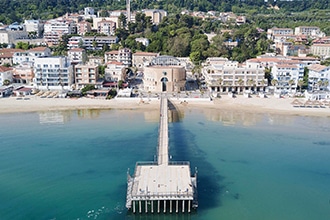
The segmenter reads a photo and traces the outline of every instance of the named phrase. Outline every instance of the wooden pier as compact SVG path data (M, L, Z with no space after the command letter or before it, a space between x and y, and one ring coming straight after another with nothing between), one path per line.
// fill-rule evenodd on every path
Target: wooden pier
M191 175L189 162L185 161L177 162L169 160L168 143L168 100L165 93L162 93L161 97L160 112L160 119L157 154L157 160L148 162L137 162L133 176L127 173L127 188L126 207L134 213L145 213L176 212L191 212L191 209L195 209L198 207L197 196L197 172L196 170L194 176Z

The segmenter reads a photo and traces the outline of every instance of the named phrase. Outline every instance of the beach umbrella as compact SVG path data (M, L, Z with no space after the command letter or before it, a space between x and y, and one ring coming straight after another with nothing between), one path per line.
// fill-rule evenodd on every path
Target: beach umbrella
M312 107L313 103L311 100L308 100L304 103L305 107Z
M297 99L293 100L291 103L294 107L298 107L304 104L299 100Z
M313 107L317 108L321 106L322 104L320 101L316 100L314 100L313 103L312 101Z

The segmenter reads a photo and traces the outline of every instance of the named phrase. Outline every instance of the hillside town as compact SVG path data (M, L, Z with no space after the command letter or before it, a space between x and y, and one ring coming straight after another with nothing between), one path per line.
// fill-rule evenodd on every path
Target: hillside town
M299 26L293 29L276 27L266 30L259 29L256 31L265 33L272 44L267 46L274 52L259 55L244 62L240 62L221 57L209 57L197 64L188 57L176 57L154 52L135 51L128 47L121 46L120 39L115 35L116 29L123 26L123 15L127 22L135 22L136 12L131 12L128 5L127 10L117 11L109 11L106 16L90 7L85 8L83 12L79 13L66 14L58 18L44 21L38 20L26 20L21 24L16 22L8 26L4 25L0 27L0 44L7 47L0 49L0 97L11 96L24 97L33 94L42 97L60 97L88 95L88 97L109 98L116 96L128 97L155 94L164 91L179 95L196 93L195 97L206 96L211 98L220 97L224 94L249 96L256 95L264 97L268 95L298 97L304 97L312 100L329 99L330 66L320 64L330 56L330 38L317 27L313 26ZM241 25L246 23L246 18L230 12L223 13L212 11L206 12L196 12L182 11L182 14L202 18L212 18ZM149 17L153 25L159 25L168 13L164 10L155 10L147 9L140 12ZM65 36L69 36L66 46L66 55L55 55L51 48L59 45ZM138 37L134 40L146 47L150 43L150 39ZM237 46L238 42L234 40L225 41L225 46L233 48ZM104 56L94 55L89 51L104 51ZM34 45L27 49L17 48L21 44ZM208 39L211 43L216 34L206 34Z

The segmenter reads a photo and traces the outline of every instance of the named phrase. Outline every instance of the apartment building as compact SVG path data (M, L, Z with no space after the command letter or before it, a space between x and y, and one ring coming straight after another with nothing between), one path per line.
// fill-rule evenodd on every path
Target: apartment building
M85 35L85 33L90 32L91 32L92 28L90 23L86 21L80 21L82 22L78 22L77 25L77 33L80 35Z
M51 32L45 32L44 35L44 42L45 42L47 46L52 47L50 46L55 46L59 45L61 37L62 37L62 33L57 32L53 31Z
M308 88L311 90L321 90L330 89L329 83L330 81L330 66L328 66L317 64L313 64L309 66L308 67L309 71L308 78Z
M256 91L264 91L267 86L267 82L264 77L264 67L258 63L253 63L251 62L245 65L242 65L235 61L227 61L221 64L214 64L208 65L203 67L202 72L205 79L206 83L211 91L216 92L233 92L242 93L247 90Z
M37 37L41 37L44 27L44 24L38 20L25 20L24 22L25 30L28 32L35 32Z
M78 48L72 48L74 49L70 49L67 53L68 53L68 57L71 63L74 64L81 63L85 63L87 59L86 51L84 49Z
M23 62L13 67L13 82L18 83L26 84L31 85L33 84L34 73L33 68L33 63L31 62Z
M34 62L36 57L43 57L41 56L47 57L51 56L51 52L50 48L46 47L35 47L37 48L32 48L26 51L15 52L13 56L13 64L20 64L24 62Z
M39 57L35 59L34 66L34 73L35 75L33 80L35 88L46 90L44 89L57 90L64 90L62 89L69 90L73 82L73 69L67 57L61 56L56 57Z
M87 85L96 85L96 84L99 77L98 71L99 73L98 67L97 65L87 64L79 64L74 67L75 79L76 88L80 89Z
M295 28L295 35L306 35L306 36L314 38L319 37L324 37L325 35L320 29L319 27L311 26L300 26Z
M54 19L46 21L44 25L44 33L57 32L63 35L64 34L75 34L76 32L76 25L74 21L68 19L64 19L60 18L58 19Z
M299 67L297 64L283 63L278 63L273 66L271 74L272 72L273 79L276 79L277 81L276 85L272 85L275 86L275 91L296 91L298 83L298 81L301 77L300 76L300 72Z
M13 81L13 72L12 74L13 69L8 67L2 66L0 66L0 86L2 86L6 80L10 80L8 81L11 82Z
M320 56L322 58L326 58L330 57L330 44L313 44L310 48L310 50L313 55Z
M83 47L87 50L101 50L106 46L110 48L112 44L114 44L118 43L118 38L115 36L92 36L88 37L84 37L82 38L83 42Z
M267 38L273 40L274 40L275 36L279 36L283 37L290 36L294 35L294 33L293 29L289 28L281 28L273 27L275 28L268 29L267 32Z
M165 10L155 9L144 9L146 10L142 10L142 14L143 13L147 16L151 17L151 21L152 23L157 25L158 24L167 16L167 12Z
M14 53L19 52L23 52L25 51L21 49L5 48L4 49L0 49L0 65L4 65L6 64L13 65L13 57Z
M110 61L109 63L108 61L105 71L105 79L109 81L113 81L118 82L120 80L124 80L122 76L123 75L122 72L125 67L126 67L122 62L114 61Z
M116 30L116 23L112 21L103 20L98 22L97 23L97 32L103 34L107 35L108 36L114 35Z
M92 29L97 30L98 28L98 23L102 21L111 21L115 23L117 28L118 26L119 28L119 22L118 18L120 14L117 16L101 17L99 17L93 18L93 25Z
M123 63L126 67L128 67L132 66L132 54L131 50L127 48L124 48L117 51L113 51L107 52L105 54L105 63L112 62L110 61L115 61Z

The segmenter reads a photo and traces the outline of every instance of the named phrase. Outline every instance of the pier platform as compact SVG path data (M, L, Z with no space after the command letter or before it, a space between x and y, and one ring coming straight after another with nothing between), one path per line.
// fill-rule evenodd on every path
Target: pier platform
M145 162L140 162L136 163L135 170L132 177L128 172L126 207L134 213L175 212L191 212L191 209L195 209L198 207L197 196L197 170L192 177L190 170L190 165L188 161L178 162L169 160L168 145L168 101L165 93L163 93L161 97L159 135L158 140L157 157L157 161Z

